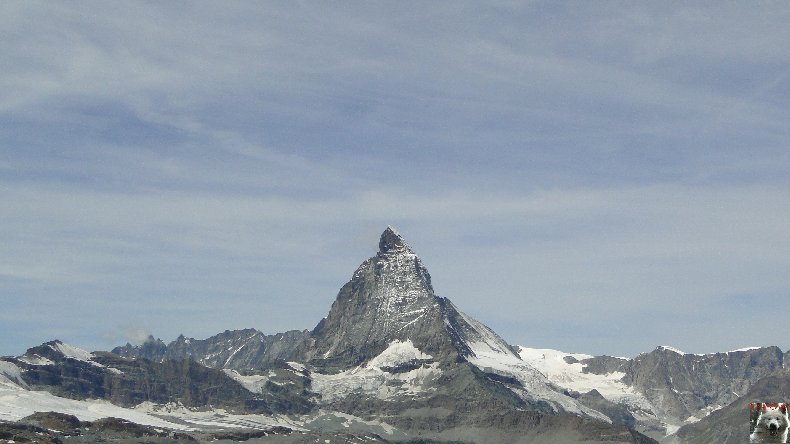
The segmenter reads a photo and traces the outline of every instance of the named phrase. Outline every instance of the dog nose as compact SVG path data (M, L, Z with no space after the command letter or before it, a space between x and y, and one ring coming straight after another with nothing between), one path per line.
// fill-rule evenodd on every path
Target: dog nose
M778 428L777 424L770 424L769 427L769 429L774 430Z

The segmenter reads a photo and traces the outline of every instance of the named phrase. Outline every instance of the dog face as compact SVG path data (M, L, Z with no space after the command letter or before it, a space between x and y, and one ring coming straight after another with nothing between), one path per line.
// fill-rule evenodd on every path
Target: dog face
M784 405L780 405L776 407L770 407L763 405L758 421L757 426L765 430L771 435L776 435L785 431L790 425L790 420L788 417L787 407Z

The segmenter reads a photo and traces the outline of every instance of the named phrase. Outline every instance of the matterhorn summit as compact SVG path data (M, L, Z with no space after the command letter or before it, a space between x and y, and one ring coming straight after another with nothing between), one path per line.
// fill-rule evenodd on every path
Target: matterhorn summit
M474 354L473 344L487 342L486 350L492 349L516 358L512 348L489 329L459 312L449 300L435 295L430 275L420 259L397 231L389 225L380 237L378 254L362 263L354 273L351 280L342 287L327 317L319 323L313 332L314 346L310 358L317 363L321 361L330 366L347 367L360 364L378 355L394 341L411 341L416 347L440 360L455 361Z
M384 254L402 252L407 252L413 255L413 251L407 245L402 237L393 226L388 226L382 234L379 241L379 253Z

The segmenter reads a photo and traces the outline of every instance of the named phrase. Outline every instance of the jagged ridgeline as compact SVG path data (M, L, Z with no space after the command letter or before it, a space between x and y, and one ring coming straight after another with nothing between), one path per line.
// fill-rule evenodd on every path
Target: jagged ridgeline
M212 367L239 369L263 368L277 361L301 361L328 370L340 370L361 364L382 352L394 341L410 341L419 349L430 354L437 360L455 362L473 354L472 345L477 344L488 348L485 352L516 356L514 349L487 327L463 314L448 299L435 296L430 275L420 259L393 227L387 227L381 236L377 255L363 262L354 273L351 280L342 287L326 318L322 319L312 331L294 331L273 335L266 335L254 329L227 331L206 340L196 340L181 336L169 345L151 337L144 345L118 347L112 352L126 357L143 357L154 360L171 359L192 359Z
M686 354L670 347L660 347L631 359L512 346L486 326L460 311L450 300L435 294L427 268L396 230L390 226L382 233L376 254L363 262L340 290L326 317L313 328L269 335L255 329L226 331L205 340L180 336L169 344L152 337L142 345L127 344L109 352L88 352L56 340L30 349L23 356L0 359L0 419L16 420L15 428L34 434L42 419L36 411L51 411L75 415L74 425L111 416L151 427L149 440L192 437L196 439L286 439L290 442L580 442L741 442L748 436L738 434L738 410L752 395L790 385L783 366L787 355L774 346L705 355Z

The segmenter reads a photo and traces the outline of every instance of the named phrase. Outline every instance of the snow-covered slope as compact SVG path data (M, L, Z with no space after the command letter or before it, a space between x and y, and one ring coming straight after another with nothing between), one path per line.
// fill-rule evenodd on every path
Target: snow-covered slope
M466 358L469 362L485 372L516 379L520 385L510 388L525 400L540 400L549 402L555 410L586 415L607 422L611 422L609 418L599 412L585 406L569 396L563 393L540 371L530 362L513 353L509 348L496 347L497 342L492 338L487 338L490 340L473 342L469 344L472 351L471 355ZM479 323L478 327L490 332L488 328ZM467 322L477 322L466 316Z
M95 361L95 355L92 353L75 346L64 343L59 340L54 340L30 349L23 355L18 357L19 361L30 365L39 366L53 365L57 362L70 359L86 363L99 368L107 368L102 364ZM120 370L113 368L106 369L112 372L118 374Z
M564 352L556 350L519 347L519 354L521 358L543 374L554 384L568 390L583 393L596 390L607 399L617 403L622 403L645 409L651 409L652 407L643 396L635 392L633 388L622 381L626 373L620 372L614 372L602 375L584 372L585 363L576 362L594 357L590 355ZM569 357L574 359L565 359Z
M631 386L622 381L626 373L618 371L604 374L596 374L584 371L586 364L579 362L594 356L584 354L563 352L558 350L521 347L518 348L521 359L540 372L553 384L566 390L582 394L595 390L601 394L605 399L624 406L640 421L653 424L667 424L667 421L674 422L671 418L659 418L656 414L657 409L648 401L646 397Z
M431 360L432 356L422 352L408 339L404 342L397 340L393 341L383 352L368 362L366 367L371 368L378 368L395 367L414 361Z
M412 399L424 396L436 389L432 386L442 373L437 362L433 361L431 356L416 348L411 341L402 342L395 340L380 354L368 361L366 365L333 374L326 374L315 372L311 373L313 390L320 394L323 402L328 403L342 399L353 394L365 394L379 399L406 398Z
M0 420L9 421L15 421L37 412L47 412L51 411L71 414L83 421L94 421L101 418L112 417L120 418L140 424L182 430L190 429L188 426L174 422L167 421L148 413L116 406L104 400L93 400L81 401L58 397L47 392L27 390L19 386L13 387L3 384L0 388Z
M5 361L0 361L0 388L4 387L13 389L20 388L27 388L27 385L22 378L21 371L14 363Z

